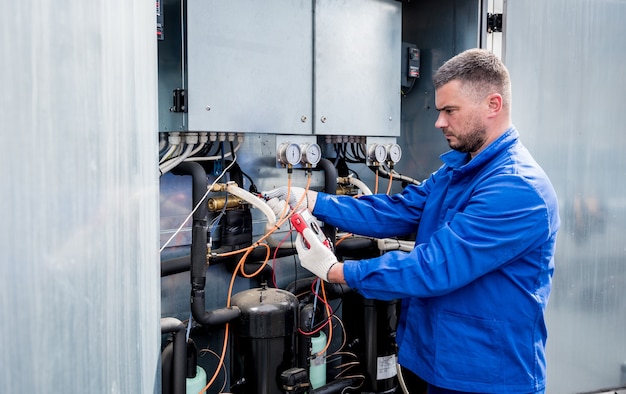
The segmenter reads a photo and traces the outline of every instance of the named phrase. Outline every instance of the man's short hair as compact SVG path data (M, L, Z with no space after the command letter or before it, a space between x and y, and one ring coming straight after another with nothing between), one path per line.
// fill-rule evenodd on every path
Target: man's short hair
M503 98L503 106L510 109L511 101L511 86L509 73L506 67L497 56L487 50L481 49L469 49L455 56L444 63L435 73L433 79L435 89L438 89L444 85L452 81L457 80L461 82L462 90L478 102L491 93L499 93Z

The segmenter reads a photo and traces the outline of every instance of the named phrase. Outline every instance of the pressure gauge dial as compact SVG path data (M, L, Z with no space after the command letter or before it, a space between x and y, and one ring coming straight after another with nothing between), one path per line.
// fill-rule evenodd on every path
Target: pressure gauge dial
M277 151L277 160L283 165L290 165L294 166L300 163L302 156L301 148L298 144L286 142L280 145Z
M321 147L316 143L308 143L301 146L302 156L302 162L305 164L309 164L312 166L316 166L321 159L322 153Z
M387 156L387 152L385 146L380 144L372 144L368 149L368 157L371 161L380 163L385 161L385 160Z
M387 159L392 162L394 163L398 163L401 159L402 153L401 147L397 144L388 144L386 147L387 155Z

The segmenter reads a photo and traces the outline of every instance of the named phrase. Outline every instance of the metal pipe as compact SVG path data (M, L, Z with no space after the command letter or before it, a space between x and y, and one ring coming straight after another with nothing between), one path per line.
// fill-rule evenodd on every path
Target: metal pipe
M216 197L208 199L208 209L214 212L221 211L226 204L226 209L236 208L244 204L244 200L236 196L229 196L228 198L224 197Z
M162 365L164 369L168 367L172 369L172 382L167 381L163 381L163 393L169 392L170 386L173 394L185 394L186 390L186 368L187 348L185 334L185 325L178 319L168 317L166 318L161 318L160 324L162 334L169 333L173 333L174 340L173 343L173 355L171 361L171 366Z

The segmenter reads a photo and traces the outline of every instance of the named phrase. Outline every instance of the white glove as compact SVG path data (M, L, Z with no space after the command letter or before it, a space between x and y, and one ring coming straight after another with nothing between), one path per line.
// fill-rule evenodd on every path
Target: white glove
M312 273L328 282L328 273L333 265L338 262L337 258L329 248L323 244L314 232L309 228L305 228L303 234L298 233L295 245L297 250L301 265Z
M284 186L272 190L260 192L263 197L268 200L267 203L277 216L280 216L284 211L288 191L288 187ZM307 209L308 205L307 197L302 198L306 190L299 187L291 187L291 193L289 193L289 201L287 202L292 209L296 209L296 206L301 199L303 200L297 207L298 212L299 211Z

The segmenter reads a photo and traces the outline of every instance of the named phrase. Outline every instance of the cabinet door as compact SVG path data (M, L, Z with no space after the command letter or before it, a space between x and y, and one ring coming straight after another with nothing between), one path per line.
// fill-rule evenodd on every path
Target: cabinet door
M402 14L401 2L390 0L346 1L317 0L315 4L314 47L314 133L325 135L373 135L398 136L400 132L400 69Z
M310 0L281 0L265 1L241 0L189 0L187 7L188 111L188 130L305 134L312 134L312 17Z

